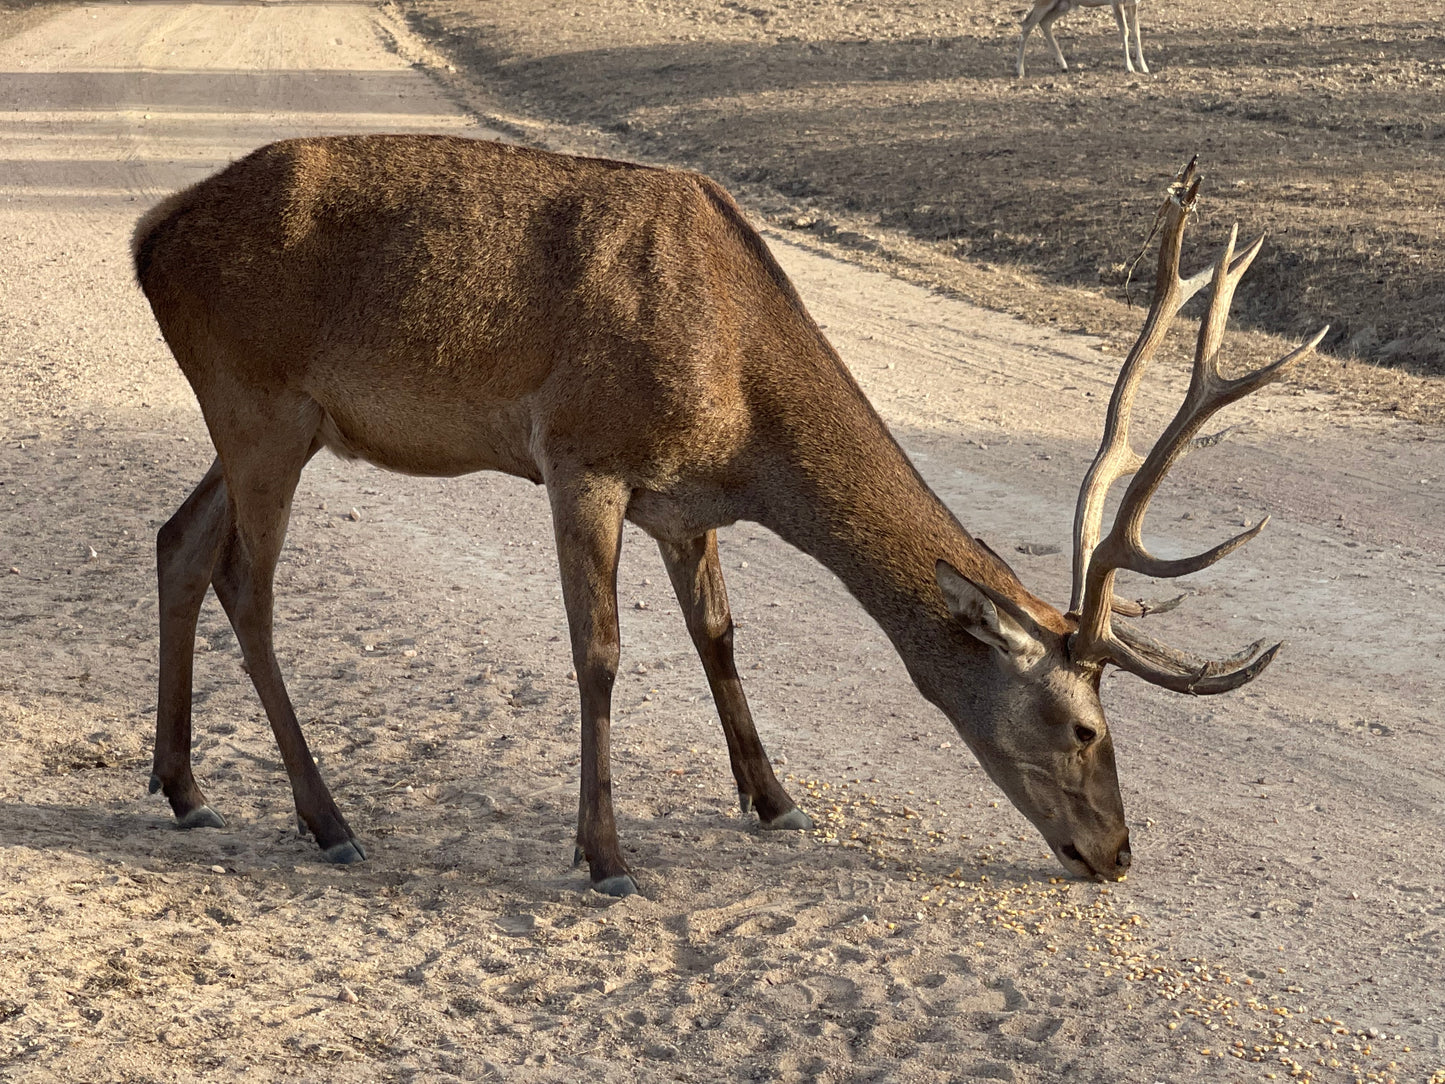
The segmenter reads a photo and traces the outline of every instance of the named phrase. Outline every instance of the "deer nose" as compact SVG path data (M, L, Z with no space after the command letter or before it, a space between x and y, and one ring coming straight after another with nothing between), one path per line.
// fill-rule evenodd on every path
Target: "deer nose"
M1119 868L1127 870L1131 866L1132 860L1132 855L1128 835L1126 831L1125 837L1118 851L1116 858L1116 863Z

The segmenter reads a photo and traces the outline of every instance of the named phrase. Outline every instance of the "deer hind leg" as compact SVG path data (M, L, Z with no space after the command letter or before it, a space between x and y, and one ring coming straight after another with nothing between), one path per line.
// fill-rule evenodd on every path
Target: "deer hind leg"
M1126 70L1132 74L1135 70L1130 53L1130 33L1127 18L1127 5L1123 3L1116 3L1111 5L1122 40Z
M1139 73L1149 74L1149 69L1145 61L1142 46L1142 39L1137 1L1124 4L1124 14L1126 21L1131 21ZM1126 65L1128 52L1127 33L1126 29Z
M157 534L160 652L156 736L150 792L163 791L181 828L224 827L224 820L208 804L193 777L191 759L193 670L196 623L224 540L234 528L219 458L179 509Z
M1031 9L1022 25L1016 69L1017 76L1022 79L1025 75L1025 66L1024 57L1028 38L1053 5L1045 0L1040 0Z
M255 411L236 410L222 428L211 422L225 468L235 527L223 541L211 581L235 631L254 686L266 712L291 783L299 825L310 830L328 861L345 864L361 860L366 856L335 803L316 766L298 722L275 657L273 637L274 573L286 532L293 496L302 468L320 446L316 435L322 415L318 406L306 397L270 397Z
M625 896L638 892L623 856L617 834L611 791L610 746L611 699L620 660L620 637L617 612L616 581L623 522L630 490L623 483L593 475L559 469L548 472L547 484L581 706L581 774L575 862L587 861L593 889L606 895Z
M761 824L765 829L810 829L813 821L798 809L776 778L758 737L735 664L733 645L733 626L717 550L716 531L711 531L680 544L658 541L661 553L692 638L703 665L723 727L743 813L756 810Z
M1053 23L1067 10L1055 4L1044 14L1040 22L1040 30L1053 52L1061 70L1068 71L1068 64L1052 30Z

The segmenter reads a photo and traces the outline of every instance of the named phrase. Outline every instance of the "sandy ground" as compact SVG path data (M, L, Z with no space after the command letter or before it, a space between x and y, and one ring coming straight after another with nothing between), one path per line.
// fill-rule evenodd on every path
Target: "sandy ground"
M1234 439L1185 463L1160 498L1150 533L1161 552L1182 552L1268 510L1273 524L1256 543L1190 583L1191 599L1161 626L1170 637L1216 651L1271 632L1291 642L1270 672L1239 695L1193 703L1116 674L1105 681L1137 856L1129 881L1106 887L1063 881L1037 834L995 792L942 719L917 696L881 634L822 568L746 523L722 533L740 651L763 738L818 832L762 836L739 814L706 686L651 543L632 533L623 558L624 662L613 741L620 826L644 893L621 902L596 897L570 863L576 780L576 708L545 509L539 491L509 478L418 481L323 457L305 475L278 584L279 653L314 750L370 861L330 868L294 832L287 782L222 613L208 602L197 642L197 772L228 828L179 833L161 800L146 797L156 660L152 537L211 459L198 413L130 279L125 243L136 216L156 198L265 140L299 132L416 129L479 133L425 66L432 54L392 16L365 5L129 4L70 7L0 44L0 744L0 1077L15 1081L383 1080L1186 1081L1445 1079L1445 889L1440 872L1445 615L1444 432L1360 410L1318 392L1275 388L1233 409ZM1118 358L1096 340L1023 325L772 236L771 243L861 382L939 493L1042 594L1063 601L1069 516ZM1183 388L1180 374L1161 373L1139 410L1157 423Z

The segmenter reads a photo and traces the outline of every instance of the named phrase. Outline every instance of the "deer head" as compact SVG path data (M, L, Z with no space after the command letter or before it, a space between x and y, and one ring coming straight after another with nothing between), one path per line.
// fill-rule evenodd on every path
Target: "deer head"
M1260 533L1267 520L1197 556L1174 560L1156 559L1142 544L1142 523L1148 504L1170 467L1192 447L1201 425L1222 407L1279 378L1318 344L1328 327L1280 361L1230 380L1219 371L1218 355L1234 290L1262 246L1262 238L1236 257L1234 232L1213 267L1184 280L1178 272L1184 228L1199 195L1196 163L1192 160L1173 182L1154 227L1162 233L1154 298L1140 335L1125 360L1110 401L1103 442L1081 488L1075 516L1072 602L1068 614L1021 602L967 577L942 560L936 570L939 588L959 629L988 648L993 673L971 678L988 711L948 712L992 779L1040 831L1065 868L1076 875L1121 879L1132 862L1111 738L1098 694L1103 667L1112 664L1171 690L1202 696L1230 691L1260 675L1282 645L1257 642L1228 658L1207 661L1166 646L1118 618L1172 609L1181 599L1159 604L1127 601L1114 596L1114 581L1121 568L1154 577L1179 577L1209 566ZM1129 442L1129 418L1138 383L1179 309L1208 282L1209 304L1198 334L1191 382L1183 404L1146 457L1136 453ZM1133 474L1108 535L1100 539L1104 499L1115 480Z
M1077 876L1122 877L1132 861L1111 737L1098 694L1102 667L1075 665L1069 656L1070 634L1040 621L1011 599L965 577L942 560L936 570L938 584L958 629L986 647L990 663L970 673L967 698L984 707L960 711L954 706L963 698L945 697L940 702L988 774L1022 813L1037 827L1064 867Z

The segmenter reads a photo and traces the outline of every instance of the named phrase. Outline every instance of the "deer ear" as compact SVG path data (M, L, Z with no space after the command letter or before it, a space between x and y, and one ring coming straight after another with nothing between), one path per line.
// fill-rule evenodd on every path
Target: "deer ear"
M964 576L945 561L939 560L936 565L936 580L950 611L971 636L1011 657L1020 658L1038 654L1043 650L1043 645L1024 624L1004 607L996 605L989 592Z

